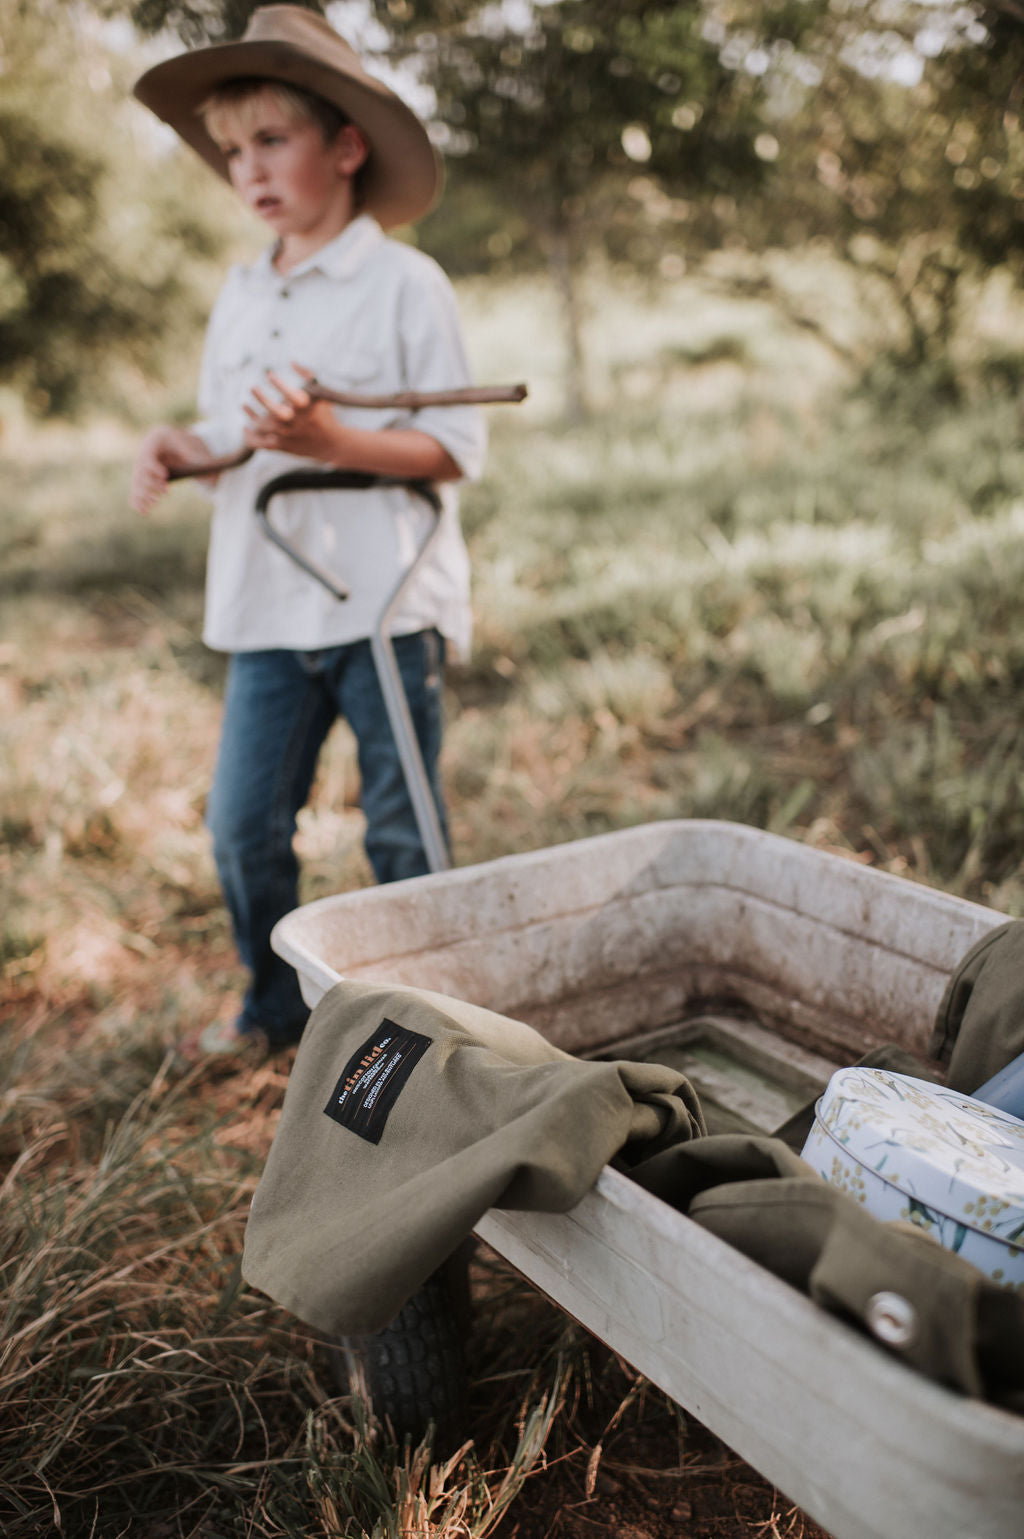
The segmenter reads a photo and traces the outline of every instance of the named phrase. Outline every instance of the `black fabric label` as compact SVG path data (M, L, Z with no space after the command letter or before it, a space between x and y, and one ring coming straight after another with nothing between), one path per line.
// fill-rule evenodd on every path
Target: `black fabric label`
M371 1143L379 1144L389 1115L412 1071L433 1040L386 1019L348 1061L324 1111L333 1120Z

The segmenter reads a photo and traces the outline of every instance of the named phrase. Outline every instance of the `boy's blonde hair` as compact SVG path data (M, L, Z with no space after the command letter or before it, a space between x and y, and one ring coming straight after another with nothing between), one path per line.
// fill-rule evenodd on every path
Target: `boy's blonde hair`
M293 122L309 121L318 127L325 145L330 145L343 128L352 124L352 120L339 108L316 93L274 78L240 77L226 82L208 95L196 109L212 138L219 143L230 136L231 124L245 129L251 127L259 101L269 99ZM354 207L361 208L365 166L366 160L352 179Z
M310 121L320 129L325 144L330 144L341 129L351 123L351 119L332 103L305 88L272 78L244 77L225 82L202 101L197 110L211 135L218 141L228 136L230 122L246 128L250 126L258 101L269 98L293 121Z

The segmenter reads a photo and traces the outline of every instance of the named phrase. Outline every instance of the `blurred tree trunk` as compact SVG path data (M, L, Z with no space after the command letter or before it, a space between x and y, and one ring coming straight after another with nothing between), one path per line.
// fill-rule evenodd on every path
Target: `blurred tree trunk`
M572 225L564 213L559 212L548 228L546 243L548 261L560 307L565 349L564 408L566 420L572 424L578 424L587 418L589 411L585 381L586 374L579 278L580 271Z
M584 325L580 298L581 264L589 248L634 266L645 205L629 188L638 179L682 197L684 191L719 209L765 179L765 163L752 147L763 122L759 78L722 59L722 40L705 28L707 0L685 7L671 0L531 0L512 8L476 0L370 0L373 15L391 41L384 51L391 62L411 61L435 96L433 115L448 162L476 186L491 189L492 222L478 221L470 239L481 240L485 255L490 234L503 231L521 263L545 261L558 295L566 347L565 414L578 422L586 413ZM793 17L787 8L787 35L801 29L804 0ZM648 247L654 249L664 232L651 230ZM703 197L708 187L731 198ZM759 14L756 0L739 2Z

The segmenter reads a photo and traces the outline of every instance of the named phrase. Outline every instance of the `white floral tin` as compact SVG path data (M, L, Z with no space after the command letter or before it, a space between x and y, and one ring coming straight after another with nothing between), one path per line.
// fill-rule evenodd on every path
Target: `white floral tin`
M880 1219L912 1221L1003 1285L1024 1287L1024 1121L975 1099L925 1081L877 1069L851 1068L835 1072L817 1105L814 1125L801 1154L825 1180L849 1193Z

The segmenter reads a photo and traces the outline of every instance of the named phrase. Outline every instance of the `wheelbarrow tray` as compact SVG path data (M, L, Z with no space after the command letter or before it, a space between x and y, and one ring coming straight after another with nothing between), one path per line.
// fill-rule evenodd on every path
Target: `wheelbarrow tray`
M924 1057L936 1009L950 972L973 943L1005 917L993 911L746 826L710 821L666 821L311 903L282 919L273 936L276 949L296 967L310 1005L342 977L427 987L526 1020L564 1049L586 1056L650 1056L693 1066L728 1108L731 1061L744 1125L758 1126L758 1074L763 1084L761 1123L875 1044L891 1040ZM568 1214L488 1212L476 1232L533 1283L691 1413L838 1539L1019 1539L1024 1529L1024 1418L947 1390L914 1372L798 1292L608 1166L585 1198Z

